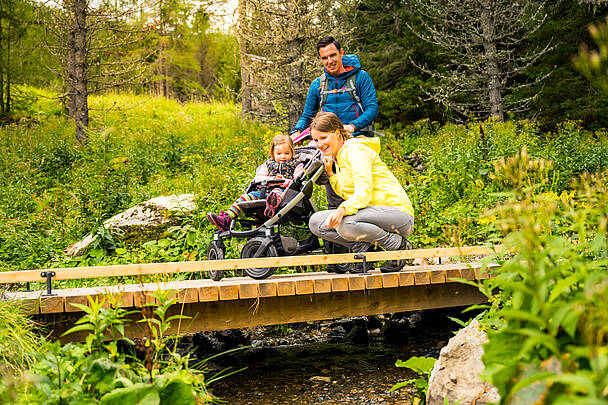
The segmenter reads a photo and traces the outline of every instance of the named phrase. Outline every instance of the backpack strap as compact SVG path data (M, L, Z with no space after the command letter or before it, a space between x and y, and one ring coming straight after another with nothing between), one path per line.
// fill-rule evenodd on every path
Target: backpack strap
M319 78L320 80L320 88L319 86L320 95L319 110L322 110L326 102L328 94L331 93L327 90L328 88L328 80L324 72Z
M329 93L343 93L347 92L351 98L352 101L356 102L361 112L364 111L361 100L356 89L356 81L358 72L355 72L354 74L348 77L346 87L329 91L328 88L328 80L324 72L319 78L320 80L320 88L319 86L320 96L319 108L321 111L325 104ZM358 132L363 132L374 133L374 127L373 122L363 128L357 129Z

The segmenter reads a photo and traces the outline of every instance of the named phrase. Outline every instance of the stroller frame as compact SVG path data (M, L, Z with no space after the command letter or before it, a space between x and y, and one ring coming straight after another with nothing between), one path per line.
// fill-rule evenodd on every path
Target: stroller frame
M224 259L226 250L223 240L228 237L244 238L248 239L241 251L241 258L273 257L277 256L296 255L310 252L320 247L319 238L313 234L305 239L297 241L296 246L290 249L285 246L284 239L280 233L280 227L291 220L303 222L308 226L308 220L313 213L317 212L317 207L312 199L313 187L324 172L324 167L320 158L321 152L313 146L296 147L296 154L300 160L308 159L304 164L305 171L303 176L294 179L284 192L284 197L277 211L273 217L266 219L258 212L265 206L265 199L242 202L238 204L243 213L258 219L235 218L227 231L217 230L207 250L207 259L212 260L219 260ZM267 268L250 268L243 270L247 275L255 279L264 279L274 274L276 267ZM252 182L244 192L249 192L261 185L264 194L267 182ZM216 281L221 280L225 275L223 270L209 272L210 277ZM250 229L236 230L237 223ZM337 267L334 271L345 272L346 268ZM295 212L299 210L300 214Z

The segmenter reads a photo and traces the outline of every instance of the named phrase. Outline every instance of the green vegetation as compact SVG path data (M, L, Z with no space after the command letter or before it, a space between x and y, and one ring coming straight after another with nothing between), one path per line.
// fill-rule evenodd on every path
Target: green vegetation
M605 191L608 180L608 173L586 174L572 183L572 192L559 195L541 191L550 180L551 162L532 158L524 151L516 156L496 162L497 179L508 184L512 190L505 202L486 214L494 217L496 227L504 236L504 245L511 253L499 259L501 267L493 271L496 277L484 281L480 289L490 298L491 304L481 321L489 337L483 360L486 366L486 376L498 389L505 403L519 403L514 398L530 403L575 404L605 404L608 391L608 330L607 326L608 260L607 228L608 220L608 202Z
M408 368L420 376L416 378L400 382L391 387L390 391L393 391L409 385L412 385L416 391L415 398L419 400L424 400L428 389L430 375L437 359L430 357L417 357L415 356L408 359L407 361L397 360L395 366Z
M222 377L217 375L210 380L205 379L205 361L194 363L189 354L179 352L177 346L178 337L167 334L170 322L175 319L186 320L186 316L165 317L166 310L177 301L170 291L159 291L154 296L158 303L148 304L139 322L145 322L154 333L150 339L142 339L135 343L122 336L129 315L136 314L122 309L104 308L105 300L90 299L90 306L80 306L85 314L67 334L84 331L89 332L84 343L70 343L63 345L58 342L44 342L42 349L36 351L31 348L32 358L27 369L20 375L11 376L6 375L0 383L0 402L7 404L86 404L97 403L105 405L119 404L182 405L204 404L215 401L206 388L210 381ZM126 341L127 345L118 346L119 341Z

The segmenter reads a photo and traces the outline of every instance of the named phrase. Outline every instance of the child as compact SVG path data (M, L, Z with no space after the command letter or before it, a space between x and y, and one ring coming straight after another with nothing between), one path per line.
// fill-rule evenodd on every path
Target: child
M269 154L270 159L258 168L253 182L261 182L265 180L285 180L281 183L268 184L272 189L267 191L266 206L264 213L265 216L270 217L274 216L276 210L283 198L283 191L290 185L294 178L301 175L304 171L303 164L294 157L295 153L293 143L291 139L288 135L276 135L271 142ZM254 190L240 196L225 213L223 210L218 214L208 213L206 218L219 229L222 231L227 231L232 221L239 215L241 210L236 204L244 201L261 200L261 190Z

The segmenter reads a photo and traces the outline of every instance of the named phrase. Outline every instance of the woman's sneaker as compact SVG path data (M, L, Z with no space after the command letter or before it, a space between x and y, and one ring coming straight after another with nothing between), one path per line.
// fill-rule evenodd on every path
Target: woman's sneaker
M382 273L395 272L399 271L406 265L411 265L411 259L403 259L399 260L390 260L381 265L380 269ZM402 238L401 244L397 250L411 250L412 246L410 242L405 238Z
M224 232L229 230L232 219L226 212L222 211L219 214L209 213L206 216L209 222L210 222L214 225L219 229Z
M266 200L266 209L265 207L264 215L268 217L272 217L275 215L276 211L282 200L282 194L277 192L271 192L268 196Z

